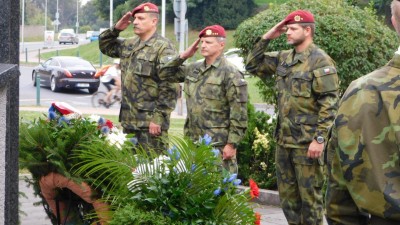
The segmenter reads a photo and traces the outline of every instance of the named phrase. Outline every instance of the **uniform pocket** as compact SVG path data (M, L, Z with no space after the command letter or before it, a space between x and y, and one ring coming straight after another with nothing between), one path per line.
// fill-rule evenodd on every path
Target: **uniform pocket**
M291 92L293 96L301 97L305 97L307 98L311 97L311 88L313 76L312 73L308 72L295 72L292 78L291 88Z
M243 79L235 79L233 82L235 86L237 94L237 102L244 103L246 103L248 100L248 95L247 82Z

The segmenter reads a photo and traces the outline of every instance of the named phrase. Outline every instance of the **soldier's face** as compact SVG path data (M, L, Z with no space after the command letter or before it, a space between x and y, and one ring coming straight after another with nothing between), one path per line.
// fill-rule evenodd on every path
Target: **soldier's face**
M140 36L148 33L152 31L157 24L157 18L150 13L136 13L134 16L133 25L134 33Z
M287 27L286 35L287 37L287 43L294 46L297 46L303 43L307 36L307 29L304 28L298 24L288 24Z
M200 41L201 49L201 55L205 57L212 56L218 56L223 51L225 43L223 42L219 42L217 38L215 37L202 37Z

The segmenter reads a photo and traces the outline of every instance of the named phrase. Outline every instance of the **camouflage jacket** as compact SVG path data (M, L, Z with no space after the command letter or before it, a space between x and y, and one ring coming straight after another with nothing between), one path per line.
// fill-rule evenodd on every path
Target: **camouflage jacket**
M235 144L239 144L243 137L247 128L247 102L248 98L247 87L247 83L244 79L242 74L235 66L231 64L223 57L218 58L213 64L207 68L204 61L183 65L184 60L178 57L165 65L161 70L160 75L161 79L165 79L176 82L184 82L184 91L186 95L187 111L187 117L184 128L184 134L194 140L207 134L213 138L212 142L217 142L215 146L222 146L228 143Z
M247 58L246 69L251 73L258 76L263 80L273 77L276 83L278 110L278 122L275 135L277 139L278 144L288 148L307 148L314 138L318 136L326 136L328 129L331 125L337 109L338 95L338 75L337 75L334 61L322 50L312 43L303 53L295 53L295 49L276 52L266 52L268 46L269 40L260 40Z
M126 39L118 38L120 32L114 28L110 28L102 33L99 38L99 46L102 53L111 57L120 58L122 89L122 100L120 112L120 120L121 124L124 128L137 130L148 128L150 122L161 125L163 130L168 130L170 121L170 114L175 108L178 92L178 88L177 84L160 80L159 75L160 67L173 57L177 53L171 42L167 39L162 37L156 33L146 42L140 42L140 38L136 37Z
M362 222L370 214L375 216L394 220L399 222L394 224L400 224L400 105L400 55L395 55L393 59L385 66L352 82L342 98L327 146L327 158L329 175L328 192L326 201L327 209L327 217L331 224L367 224Z

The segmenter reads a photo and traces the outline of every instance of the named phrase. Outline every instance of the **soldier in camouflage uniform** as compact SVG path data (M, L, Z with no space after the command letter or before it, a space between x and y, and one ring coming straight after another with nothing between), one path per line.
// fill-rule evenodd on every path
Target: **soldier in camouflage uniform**
M184 128L184 134L195 141L206 134L212 137L212 140L217 148L221 150L223 159L223 167L232 173L237 173L236 150L237 146L243 137L247 128L247 84L241 72L233 65L228 62L223 56L223 51L225 44L225 32L224 28L218 25L213 25L205 28L200 32L199 37L189 48L167 64L161 69L160 76L164 79L177 82L184 82L184 91L186 95L187 109L187 116ZM183 64L185 60L193 56L197 50L200 42L201 53L206 60L189 64Z
M323 165L322 158L325 138L336 113L338 97L338 79L334 61L322 50L313 43L313 38L315 26L313 16L309 11L298 10L291 13L284 19L263 35L247 58L246 69L263 80L274 78L276 83L278 110L278 119L275 136L277 140L276 159L277 180L282 209L289 224L298 224L311 225L322 224L323 218L323 199L321 190L324 182ZM270 41L278 37L286 31L287 43L293 45L295 49L275 52L268 52L268 45Z
M174 110L176 103L178 91L177 84L160 80L159 75L160 67L177 54L175 49L169 40L159 35L156 31L159 13L157 6L151 3L144 3L135 8L132 12L127 13L111 28L101 33L99 40L99 45L101 52L111 57L120 58L122 89L122 100L119 118L125 133L134 133L138 140L138 143L145 148L150 147L156 150L160 151L168 147L166 137L170 122L170 114ZM127 28L132 22L136 36L132 38L126 39L119 38L119 33ZM133 22L129 21L133 16Z
M366 224L379 225L400 225L400 219L400 97L400 47L392 59L387 65L375 71L352 82L342 98L327 146L327 157L329 178L326 199L327 222L331 225L362 225ZM392 2L392 23L400 37L400 1L396 0Z

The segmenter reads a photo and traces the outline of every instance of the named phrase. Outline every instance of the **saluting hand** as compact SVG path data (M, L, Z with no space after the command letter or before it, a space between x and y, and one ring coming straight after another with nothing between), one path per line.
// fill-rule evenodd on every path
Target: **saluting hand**
M132 12L130 11L128 12L116 23L115 28L119 30L124 30L133 22L129 19L132 17Z
M286 20L285 19L283 20L277 24L266 33L264 34L262 38L265 39L270 39L270 40L278 38L281 34L285 33L287 29L286 28L285 24Z
M183 52L180 54L180 58L182 59L186 59L191 57L195 54L199 47L198 48L199 41L200 43L200 38L198 39L190 46Z

